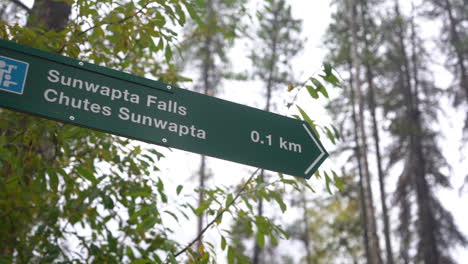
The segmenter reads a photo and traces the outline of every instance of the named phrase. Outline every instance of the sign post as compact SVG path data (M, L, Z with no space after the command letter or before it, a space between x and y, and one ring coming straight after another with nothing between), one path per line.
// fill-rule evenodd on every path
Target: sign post
M10 109L143 141L219 158L309 179L328 155L308 124L302 121L264 111L182 89L160 82L139 77L6 41L0 39L0 106Z

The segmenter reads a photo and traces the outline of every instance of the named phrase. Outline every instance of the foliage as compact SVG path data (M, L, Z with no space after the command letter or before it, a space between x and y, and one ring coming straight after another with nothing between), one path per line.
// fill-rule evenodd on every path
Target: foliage
M303 41L300 36L302 28L302 21L293 17L291 11L291 6L287 4L284 0L269 0L264 3L261 9L256 12L258 23L258 29L251 37L253 40L253 45L250 57L254 70L254 77L262 81L265 87L266 97L266 108L268 112L270 109L270 103L273 91L290 84L296 83L291 66L291 61L298 53L302 49Z
M331 196L310 198L305 192L301 194L302 198L298 197L292 201L297 206L301 203L305 210L304 216L297 219L286 228L294 240L305 242L308 234L311 243L304 243L304 246L309 246L310 251L309 256L304 256L306 263L340 263L340 260L349 260L349 263L357 263L359 259L363 258L362 226L360 216L359 189L354 176L348 175L343 178L345 185L342 191Z
M145 149L131 141L98 132L2 110L0 114L1 168L0 200L2 209L0 254L2 262L15 263L71 261L100 263L105 262L117 263L145 259L162 263L167 253L175 250L177 243L168 237L173 231L162 223L164 214L174 215L173 212L160 210L160 205L169 203L163 182L155 176L146 176L158 171L157 162L162 156L156 149ZM72 6L75 14L62 31L49 30L36 23L28 22L28 26L20 25L21 21L0 21L0 34L2 38L87 61L144 76L148 74L173 82L179 77L171 72L171 66L163 67L171 57L175 33L167 23L184 23L189 13L194 20L198 18L191 3L184 1L173 2L141 1L137 4L129 1L79 1Z

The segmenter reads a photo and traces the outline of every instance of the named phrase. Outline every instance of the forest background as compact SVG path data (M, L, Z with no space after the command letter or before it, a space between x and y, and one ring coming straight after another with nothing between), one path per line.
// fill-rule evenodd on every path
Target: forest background
M280 263L370 263L459 263L467 257L464 200L467 192L463 187L466 173L466 104L467 11L463 1L360 1L342 1L314 3L273 1L212 1L112 1L79 1L72 6L52 1L34 1L46 5L60 5L53 11L62 10L61 23L41 25L43 19L54 15L41 13L35 19L33 10L45 12L31 2L2 1L2 38L7 39L147 77L160 79L190 89L278 113L309 118L294 105L299 105L313 120L332 156L321 172L320 178L306 183L297 179L264 172L252 174L254 169L222 161L138 143L2 110L2 174L3 179L1 261L20 263L46 261L159 263L189 261ZM319 78L319 74L339 77L341 83ZM374 123L381 139L380 146L375 145ZM206 225L210 228L202 239L196 239ZM225 208L231 217L217 217ZM386 190L381 197L380 174ZM341 191L328 189L333 182ZM382 207L388 207L386 217Z

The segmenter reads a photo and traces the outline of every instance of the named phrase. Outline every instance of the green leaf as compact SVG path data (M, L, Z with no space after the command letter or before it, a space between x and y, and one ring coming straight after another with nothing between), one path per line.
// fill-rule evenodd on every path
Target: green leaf
M185 14L182 10L181 6L179 4L175 4L175 9L177 14L179 18L178 21L180 26L183 26L185 24L186 20Z
M164 186L163 182L159 177L157 184L156 184L158 192L160 196L161 200L163 203L167 203L167 197L164 191Z
M114 204L113 200L110 196L106 195L103 195L102 197L103 203L106 209L112 209L114 208Z
M336 144L335 137L334 135L328 127L325 127L327 137L328 137L333 144Z
M145 197L149 198L152 197L152 193L144 190L138 190L140 191L136 191L129 193L127 193L128 196L137 197Z
M320 138L320 135L316 129L316 126L314 122L305 112L300 106L296 105L296 106L300 113L304 121L306 121L310 126L317 137Z
M278 245L278 241L274 235L272 233L270 236L270 239L273 245L276 246Z
M156 205L146 205L136 212L130 215L129 223L130 222L135 222L139 216L146 215L150 214L157 213L157 208L154 206Z
M344 87L336 76L332 73L328 75L319 75L324 81L334 86L339 88L343 88Z
M256 237L256 242L259 247L262 248L264 247L265 241L264 234L261 232L257 232Z
M232 194L228 194L227 199L226 197L225 207L228 207L229 205L233 200L233 196Z
M148 259L137 259L133 261L132 260L131 264L149 264L156 263Z
M178 218L173 212L166 210L163 212L166 213L172 216L176 221L177 222L179 222Z
M312 86L308 85L305 86L307 90L313 99L318 99L319 97L317 92Z
M327 76L332 74L332 67L330 63L326 62L323 63L324 71Z
M226 240L224 236L221 236L221 249L224 250L225 250L227 244Z
M146 232L148 230L152 228L155 224L159 222L159 218L155 216L153 216L146 218L144 221L137 226L137 231L140 233Z
M53 170L51 169L47 171L47 173L49 176L49 182L51 190L55 191L56 192L58 188L58 178L57 173Z
M194 210L195 214L198 216L200 216L210 205L212 201L212 199L207 199L209 200L204 200L200 206Z
M178 195L179 195L183 188L183 186L182 185L178 185L176 189L177 196Z
M314 85L316 87L316 91L320 92L321 93L327 98L329 98L328 91L327 93L326 89L321 82L317 79L313 77L310 78L311 81Z
M230 246L228 248L227 259L228 257L228 264L234 264L235 262L234 263L235 259L235 253L234 249Z
M191 4L185 0L182 0L182 2L187 10L191 18L195 20L200 26L203 26L203 22L202 21L193 7L192 4Z
M326 183L326 187L329 194L332 194L331 187L330 189L330 184L332 181L331 179L327 173L328 172L324 172L325 179Z
M282 198L278 193L274 191L270 191L270 196L271 196L275 199L283 213L286 211L287 207Z
M172 48L171 50L170 46L166 46L165 53L165 58L167 62L170 62L172 58Z
M80 166L81 167L77 167L76 170L78 173L86 179L94 184L97 184L98 182L96 178L92 172L88 169Z
M344 190L344 184L342 178L338 177L339 176L335 173L336 172L332 170L333 177L335 184L335 186L340 190L338 191L343 192Z
M334 126L332 124L331 126L334 132L335 138L340 139L341 137L339 130Z

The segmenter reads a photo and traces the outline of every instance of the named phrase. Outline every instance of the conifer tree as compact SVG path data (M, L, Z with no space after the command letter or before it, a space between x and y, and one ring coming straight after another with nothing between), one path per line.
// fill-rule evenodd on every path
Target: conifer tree
M365 244L367 263L382 263L375 210L373 203L371 172L369 168L369 156L370 148L368 143L366 110L368 105L366 93L370 90L368 71L372 58L369 53L363 54L369 48L369 41L367 48L364 40L369 37L363 27L368 21L363 17L364 1L342 1L336 3L337 9L333 22L330 26L326 41L330 51L329 58L334 65L349 72L349 87L343 90L344 95L329 105L346 125L346 118L351 119L352 123L350 127L343 125L344 137L349 136L353 138L343 142L352 142L353 146L345 146L344 150L350 148L354 150L359 179L363 232L363 240ZM366 75L362 74L365 70Z
M374 142L374 149L376 158L377 172L379 182L380 196L384 229L386 256L386 263L393 264L394 262L393 252L390 233L391 229L387 202L385 177L383 169L383 162L381 152L379 126L376 111L376 95L375 75L373 67L376 63L377 59L373 54L377 52L379 44L378 38L374 32L376 29L376 23L373 18L369 14L371 11L369 6L369 2L373 6L379 2L377 1L372 2L367 0L362 0L360 4L360 18L363 31L362 41L364 45L362 53L364 67L365 69L365 78L368 89L368 99L369 111L371 115L372 128L372 134Z
M291 7L283 0L266 0L261 10L257 11L257 16L259 24L253 38L253 49L250 56L254 70L254 77L259 79L263 83L266 98L265 107L265 111L271 111L273 107L273 96L275 91L294 82L294 78L291 71L290 60L302 49L302 41L299 37L301 30L301 21L292 17ZM265 263L262 253L262 249L256 240L254 247L252 261L253 264ZM263 200L260 196L257 207L257 216L263 216ZM258 184L262 184L265 180L265 175L263 169L258 180Z
M431 74L426 65L428 55L417 34L415 21L406 17L401 13L398 1L394 2L394 12L390 14L391 18L385 22L385 39L386 45L384 76L391 88L387 97L386 112L391 121L390 130L394 139L389 152L390 166L400 162L404 164L403 170L398 180L398 185L395 198L400 206L400 232L402 241L401 256L405 263L415 261L427 264L455 263L451 257L449 249L456 245L466 245L467 241L455 225L452 215L443 206L434 193L437 186L450 187L450 182L442 169L448 165L441 153L437 141L438 132L430 125L433 120L437 120L437 107L440 90L434 86ZM412 241L416 242L416 255L411 256ZM413 214L412 201L415 201L417 213ZM412 235L413 230L417 235Z
M215 95L219 91L222 79L227 72L229 61L227 54L230 47L232 46L234 37L237 33L239 20L242 16L241 8L243 1L213 0L205 0L201 17L202 25L195 23L195 22L190 25L183 44L181 63L186 69L189 65L198 69L199 73L195 86L195 90L211 96ZM199 195L198 200L198 207L201 207L205 198L204 191L207 185L207 181L210 177L210 172L207 166L207 157L202 154L200 164L199 171L197 172L199 181L198 188ZM199 214L198 218L197 231L200 235L204 224L204 216ZM202 243L200 239L198 246Z
M443 0L439 1L435 0L425 0L423 7L425 11L424 15L431 19L439 19L442 23L440 38L438 42L447 55L447 64L455 76L455 87L451 89L454 93L454 99L455 105L459 105L463 101L468 102L468 28L467 24L468 20L468 15L466 11L466 1L460 0Z

